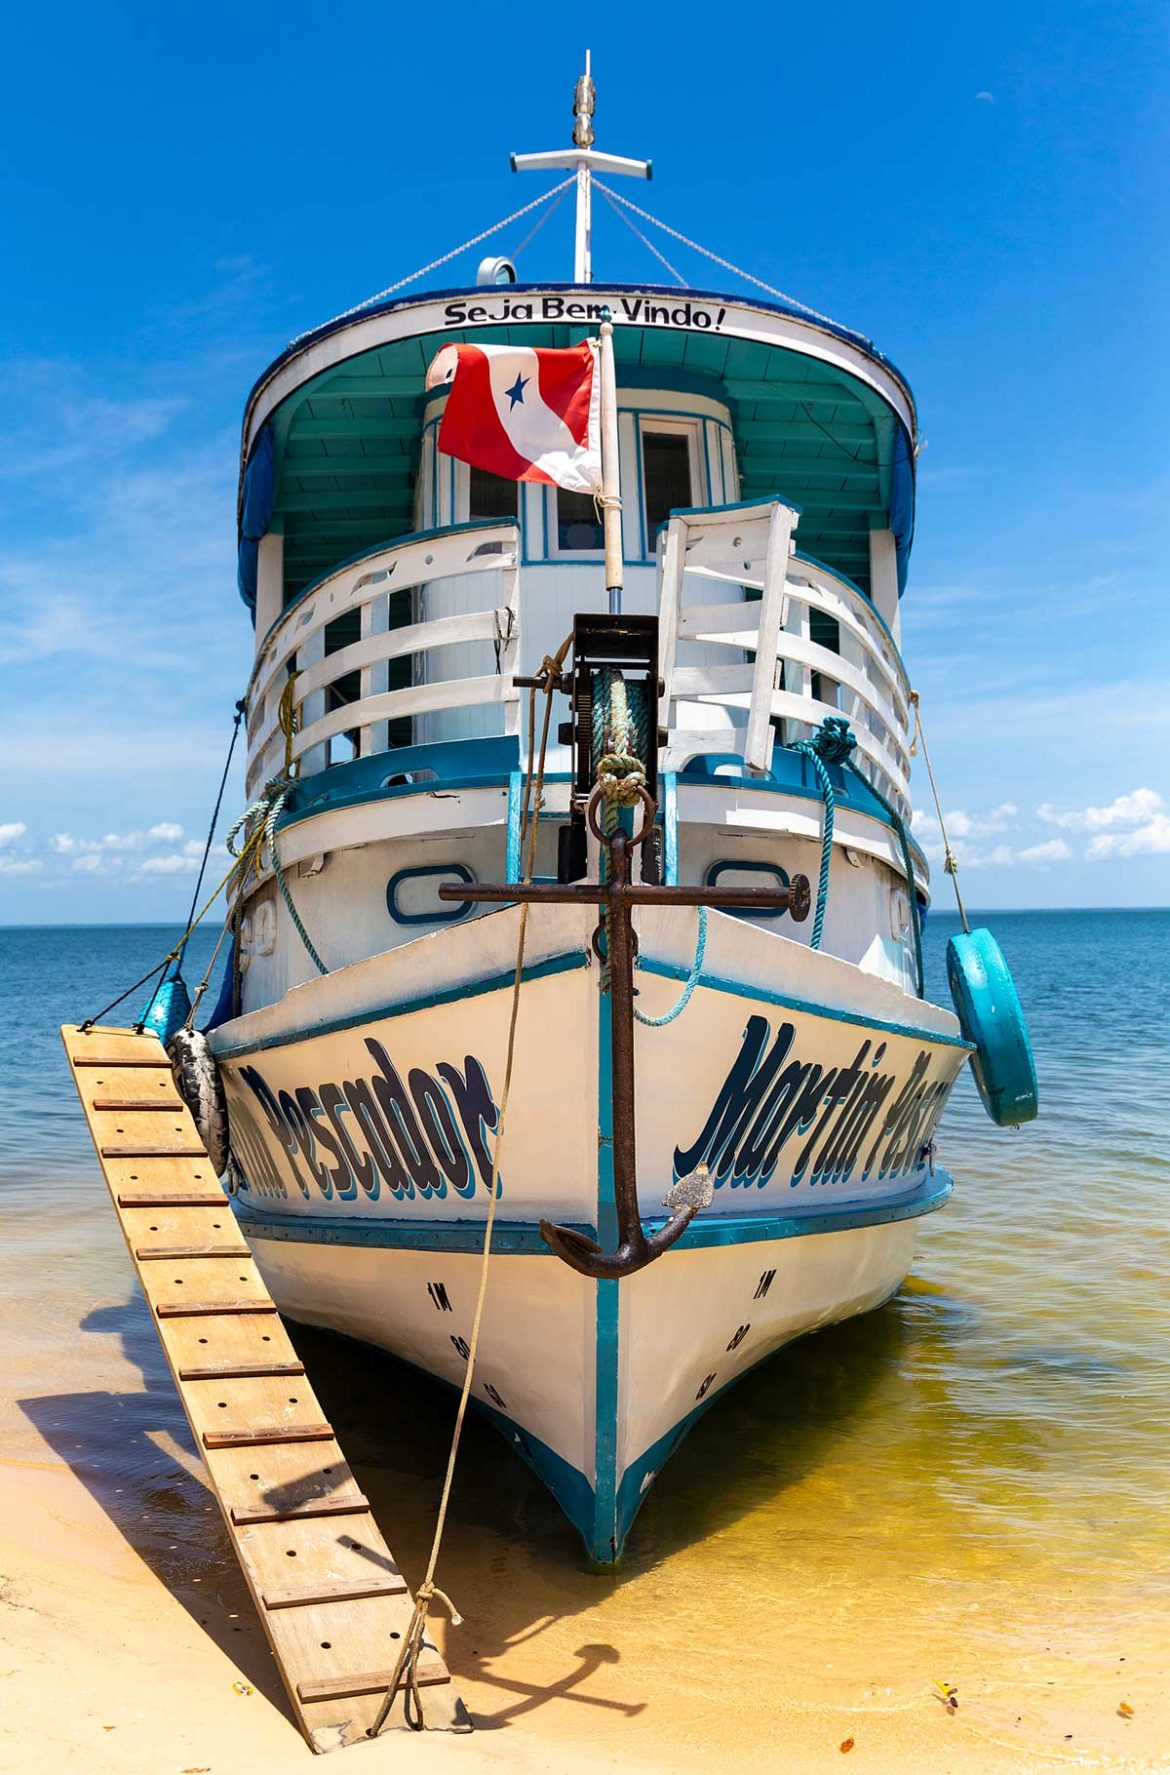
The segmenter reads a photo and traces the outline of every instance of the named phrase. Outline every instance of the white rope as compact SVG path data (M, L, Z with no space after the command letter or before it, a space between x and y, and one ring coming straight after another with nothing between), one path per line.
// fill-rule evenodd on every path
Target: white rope
M384 289L334 316L328 321L297 336L291 342L292 346L320 330L322 326L331 326L364 310L457 257L564 191L575 182L575 174L447 253L423 266Z
M646 248L670 273L681 286L686 287L686 280L666 257L646 236L629 217L617 205L606 188L595 180L596 188L623 222Z
M840 323L742 269L644 210L623 195L610 189L595 178L594 185L597 190L680 242L736 276L752 284L811 317L838 328Z

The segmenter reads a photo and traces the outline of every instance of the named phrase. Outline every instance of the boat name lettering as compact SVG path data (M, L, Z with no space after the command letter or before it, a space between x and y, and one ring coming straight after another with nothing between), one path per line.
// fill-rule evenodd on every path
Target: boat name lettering
M396 1199L473 1196L480 1185L490 1192L493 1161L486 1137L497 1129L499 1114L482 1063L467 1055L462 1069L441 1061L433 1074L418 1066L409 1071L405 1083L381 1041L366 1037L365 1046L375 1064L370 1076L276 1090L255 1065L242 1065L235 1076L251 1095L232 1094L232 1138L248 1171L248 1185L259 1194L288 1194L265 1150L274 1138L303 1196L355 1200L359 1195L376 1200L384 1187Z
M899 1070L880 1070L888 1044L865 1039L849 1066L827 1068L793 1054L796 1026L784 1021L774 1034L766 1017L752 1015L744 1031L741 1046L697 1140L687 1149L675 1148L674 1171L677 1179L706 1163L716 1186L763 1187L772 1180L785 1147L792 1154L788 1174L792 1188L804 1181L828 1184L848 1180L858 1171L860 1179L897 1177L921 1166L954 1079L932 1072L932 1050L922 1048L904 1076Z
M600 324L610 309L609 302L573 300L556 294L532 299L514 299L507 297L488 303L470 303L464 299L450 301L444 308L445 324L449 327L497 323L540 321ZM641 297L618 297L615 318L633 324L719 332L727 312L725 305L715 308L697 304L689 300L675 303L654 301Z

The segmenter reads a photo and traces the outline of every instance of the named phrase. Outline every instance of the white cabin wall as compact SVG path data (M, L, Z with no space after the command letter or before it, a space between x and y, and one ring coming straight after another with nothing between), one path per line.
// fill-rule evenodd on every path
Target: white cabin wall
M259 647L283 610L284 562L284 538L282 532L270 532L260 539L258 546L256 620L255 627L256 643Z
M900 647L900 602L898 584L896 542L893 532L888 529L872 529L869 535L871 593L872 602L890 630L896 644Z

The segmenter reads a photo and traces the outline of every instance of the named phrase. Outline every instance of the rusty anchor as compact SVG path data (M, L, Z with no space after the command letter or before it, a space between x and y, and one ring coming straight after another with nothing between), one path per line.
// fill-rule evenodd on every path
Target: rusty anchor
M595 820L601 790L595 790L587 806L590 827L609 852L605 880L572 883L442 884L438 897L449 901L470 902L598 905L604 908L610 976L613 1175L618 1244L613 1252L605 1252L594 1240L574 1229L541 1221L540 1233L553 1252L575 1271L595 1279L621 1279L646 1267L676 1242L699 1210L711 1202L711 1181L702 1170L675 1182L664 1203L673 1210L664 1226L647 1234L640 1217L636 1169L634 1039L634 967L636 940L631 917L634 905L678 905L786 911L798 922L807 918L812 898L807 877L795 874L786 888L766 889L659 886L631 880L631 854L650 834L657 812L656 802L645 788L638 790L645 818L638 832L603 832Z

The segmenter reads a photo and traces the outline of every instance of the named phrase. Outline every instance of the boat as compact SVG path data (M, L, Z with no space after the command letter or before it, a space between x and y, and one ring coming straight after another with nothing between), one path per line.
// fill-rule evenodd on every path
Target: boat
M632 223L655 220L608 182L652 170L594 146L595 91L589 70L577 85L570 147L514 157L515 169L566 175L519 215L575 198L572 281L526 283L513 260L484 259L472 286L389 291L296 340L259 377L244 411L239 498L240 586L255 623L255 661L246 695L248 821L228 919L231 961L206 1041L218 1113L236 1218L282 1314L380 1347L470 1396L550 1489L597 1564L618 1562L641 1503L682 1436L741 1377L797 1336L880 1306L908 1275L919 1218L944 1207L953 1185L936 1160L936 1132L954 1082L969 1058L997 1120L1035 1113L1025 1029L998 951L976 931L952 957L958 1011L924 996L920 929L930 901L929 866L911 830L910 774L916 705L898 641L914 524L917 417L908 382L870 339L754 282L753 294L604 280L592 266L592 205L598 194ZM602 483L584 488L494 473L443 448L443 422L458 385L433 370L448 347L590 355L599 385Z

